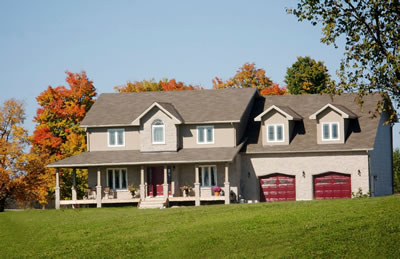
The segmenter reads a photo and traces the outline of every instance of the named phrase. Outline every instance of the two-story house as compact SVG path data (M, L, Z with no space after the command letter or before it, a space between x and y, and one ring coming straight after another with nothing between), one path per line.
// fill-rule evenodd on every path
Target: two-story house
M255 88L189 91L128 93L101 94L80 125L86 129L88 151L53 163L48 167L61 168L88 168L88 184L91 188L85 200L77 200L75 184L72 188L72 201L60 200L58 171L57 169L56 205L96 204L100 207L105 203L139 203L141 207L161 206L167 202L192 202L196 205L211 202L251 201L304 200L338 198L351 198L351 193L360 190L373 196L392 194L392 125L382 125L388 116L384 113L375 117L371 115L381 97L377 95L366 96L362 108L354 100L356 95L348 94L332 97L328 95L303 95L262 97ZM133 197L129 191L129 186L139 186L139 197ZM211 190L217 186L221 187L224 195L219 195ZM182 186L189 186L193 189L188 193L182 190Z

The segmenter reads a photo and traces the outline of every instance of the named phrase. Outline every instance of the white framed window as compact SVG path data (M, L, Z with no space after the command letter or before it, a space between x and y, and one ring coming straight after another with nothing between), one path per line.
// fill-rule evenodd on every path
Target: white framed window
M284 125L282 124L268 124L266 125L267 137L267 142L283 142L284 140Z
M339 129L339 123L337 122L327 122L321 124L322 140L326 141L339 140L340 136Z
M110 168L108 169L107 170L107 186L115 190L126 190L128 185L128 181L127 170L126 168Z
M164 122L158 119L152 122L152 143L155 144L165 144L165 127Z
M201 183L200 183L202 187L208 187L217 186L217 169L215 165L212 165L208 166L199 166L199 176Z
M120 147L125 146L125 133L124 129L108 129L108 146L111 147Z
M197 143L200 144L213 144L214 142L214 126L197 126Z

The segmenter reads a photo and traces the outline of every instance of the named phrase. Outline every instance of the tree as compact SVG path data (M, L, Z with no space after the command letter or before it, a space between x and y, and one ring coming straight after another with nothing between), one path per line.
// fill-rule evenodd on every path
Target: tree
M397 148L393 153L393 164L394 182L394 192L396 193L400 193L400 150Z
M121 86L116 86L114 87L115 91L123 93L126 92L135 92L156 91L164 91L187 90L198 90L202 88L200 86L186 85L182 82L178 82L177 83L175 79L163 79L157 82L153 79L149 80L137 81L131 82L127 82L125 85Z
M217 89L224 88L248 88L250 87L259 89L261 95L282 95L287 93L286 88L280 88L278 84L273 83L270 78L265 75L266 74L265 70L261 69L257 69L254 63L246 63L240 68L239 68L234 76L224 82L223 80L218 77L212 80L213 84L213 88Z
M287 73L285 77L285 82L290 94L313 94L326 92L329 87L331 83L330 78L328 71L323 62L319 61L318 62L311 58L307 56L308 57L297 57L297 61L289 68L287 69Z
M11 99L4 102L0 109L0 212L4 211L6 199L16 195L22 192L21 187L22 179L24 176L24 169L26 164L27 158L24 150L28 143L28 135L26 130L22 126L25 119L25 115L22 103L14 99ZM19 195L19 197L23 197L23 195Z
M40 107L34 120L37 124L32 137L31 136L32 145L30 157L31 161L29 170L42 171L42 177L46 182L46 187L50 194L55 186L55 173L54 169L45 168L46 164L86 151L86 133L79 125L94 102L96 91L92 81L89 80L85 72L77 73L66 72L67 76L66 81L70 87L60 86L54 88L50 86L36 98ZM61 194L65 197L71 197L71 189L72 183L71 170L62 170L60 176L62 184L61 187ZM77 170L77 186L78 196L82 196L87 185L87 171ZM42 198L41 202L46 202Z
M369 0L357 1L347 0L341 1L319 0L300 0L296 8L286 10L297 16L299 21L309 20L314 25L321 24L323 35L321 41L328 45L332 44L337 48L337 39L344 40L345 44L345 59L343 59L338 73L340 77L339 90L346 91L357 90L361 101L363 96L369 93L378 91L385 97L385 92L389 94L400 106L400 4L398 0ZM391 112L389 122L394 122L396 118L395 110L390 107L383 107L383 103L380 103L378 108Z

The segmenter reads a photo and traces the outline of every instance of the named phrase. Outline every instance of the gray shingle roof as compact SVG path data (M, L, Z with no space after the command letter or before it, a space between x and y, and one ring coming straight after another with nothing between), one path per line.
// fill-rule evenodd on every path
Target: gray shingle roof
M108 151L100 151L86 152L55 162L47 166L49 167L60 168L79 167L83 168L93 166L133 165L158 164L196 163L221 162L231 162L234 158L242 146L241 144L237 147L233 148L206 148L186 149L182 149L177 152L161 152L147 153L136 150Z
M271 96L256 99L246 132L244 138L247 138L247 144L243 147L242 152L253 153L268 153L291 152L316 152L340 150L344 151L353 150L361 150L372 149L374 145L377 128L379 123L380 115L374 116L377 103L381 98L379 94L371 94L364 97L364 103L361 108L355 100L358 94L341 94L343 95L333 97L333 99L328 95L301 95ZM254 122L254 118L272 105L280 106L288 106L304 119L295 123L295 135L292 139L289 145L262 146L262 132L260 132L260 122ZM317 144L317 139L316 120L309 120L309 116L323 107L329 103L357 117L350 120L349 131L345 144Z
M155 102L162 103L168 103L170 105L162 106L172 110L171 105L186 123L195 123L225 121L239 121L251 99L256 92L256 88L249 88L247 89L228 89L206 90L184 91L158 92L126 93L111 93L101 94L84 119L81 123L82 127L106 126L117 125L129 125L144 111Z

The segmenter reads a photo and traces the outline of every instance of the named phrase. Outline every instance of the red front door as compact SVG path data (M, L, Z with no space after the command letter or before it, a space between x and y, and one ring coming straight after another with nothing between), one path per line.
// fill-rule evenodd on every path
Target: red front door
M265 177L260 178L260 200L263 201L295 201L296 199L295 177L293 176L278 174L272 174L274 175L269 175Z
M147 174L148 192L148 196L162 196L163 194L163 173L164 168L162 167L149 167L148 170Z
M351 198L351 179L350 175L341 174L337 173L329 173L321 175L314 177L314 197L316 200L327 199Z

